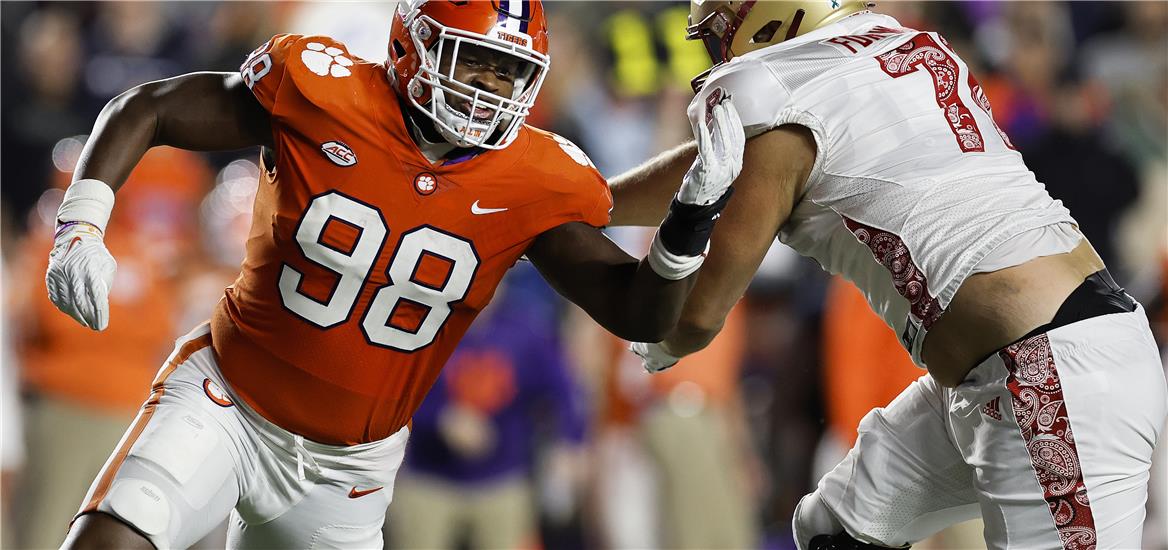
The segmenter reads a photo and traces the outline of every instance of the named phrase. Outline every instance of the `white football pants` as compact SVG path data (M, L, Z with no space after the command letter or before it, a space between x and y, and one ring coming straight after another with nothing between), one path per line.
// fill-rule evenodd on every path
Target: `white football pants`
M156 377L150 397L89 490L78 515L95 511L109 513L135 528L160 549L189 547L231 515L228 537L229 548L381 548L384 517L392 495L395 475L402 461L408 433L406 428L384 440L348 447L329 446L303 439L270 423L233 396L221 376L211 348L209 325L203 325L177 341L175 350Z
M817 490L802 500L792 523L800 550L828 526L841 527L856 539L892 548L918 542L944 527L982 515L986 545L992 549L1103 548L1140 549L1152 455L1168 412L1168 396L1163 367L1142 307L1133 312L1104 315L1067 325L1013 344L979 364L958 388L943 388L927 375L914 382L886 408L872 410L859 424L859 438L845 459L819 482Z

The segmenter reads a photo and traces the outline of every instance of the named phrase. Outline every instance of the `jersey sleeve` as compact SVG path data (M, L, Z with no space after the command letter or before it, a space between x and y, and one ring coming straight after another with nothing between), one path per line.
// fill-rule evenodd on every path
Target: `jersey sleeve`
M239 69L243 80L264 108L276 119L300 115L310 111L327 111L334 112L348 110L363 97L351 76L354 66L359 60L350 54L344 44L325 36L310 36L283 34L275 36L252 53Z
M714 71L701 90L691 103L687 111L692 128L697 136L698 124L705 124L710 109L728 94L742 121L747 138L754 137L775 127L782 111L786 108L790 98L789 92L762 61L754 58L738 58Z
M555 139L565 154L580 166L574 168L574 179L579 192L574 194L575 202L578 206L580 221L596 227L603 227L608 225L613 204L612 197L606 180L595 167L585 153L571 141L556 135Z
M595 227L604 227L609 223L612 206L612 197L605 179L596 168L583 150L567 139L549 132L545 134L555 143L542 155L549 172L554 178L562 180L559 185L560 191L559 196L562 201L558 218L563 223L575 221L586 223Z
M288 69L288 61L295 43L303 37L297 35L281 34L275 36L252 52L240 67L240 73L244 82L269 114L276 112L279 93Z

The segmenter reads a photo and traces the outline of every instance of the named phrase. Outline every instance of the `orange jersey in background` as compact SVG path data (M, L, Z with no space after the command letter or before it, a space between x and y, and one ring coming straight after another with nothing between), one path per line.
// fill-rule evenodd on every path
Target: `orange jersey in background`
M55 308L44 291L44 283L48 260L45 247L52 241L52 222L32 227L25 240L19 259L17 292L28 293L17 298L19 346L24 383L34 392L110 413L123 414L139 409L143 400L142 388L150 383L179 333L180 297L194 244L196 215L200 197L212 184L212 174L199 154L162 146L148 151L119 191L103 241L117 261L118 267L109 297L110 326L100 333L82 326ZM71 174L60 171L57 186L67 187Z
M745 357L747 333L745 308L740 301L727 315L722 328L708 346L693 354L683 358L671 369L652 375L651 380L658 395L666 395L680 384L687 382L694 383L703 390L704 396L711 405L724 406L739 399L741 373Z
M222 372L237 393L265 417L288 430L323 443L350 445L385 438L406 425L474 317L490 300L499 281L539 233L568 222L606 225L611 201L605 181L576 146L555 135L525 126L511 146L457 162L433 165L416 148L384 66L356 59L330 38L279 35L253 54L241 71L261 104L271 113L276 160L260 183L243 271L221 301L212 319L213 344Z
M829 427L850 445L855 443L859 421L873 408L886 406L911 382L924 375L926 371L916 367L896 335L871 308L864 296L853 284L837 276L831 282L827 293L824 311L823 369L825 398Z

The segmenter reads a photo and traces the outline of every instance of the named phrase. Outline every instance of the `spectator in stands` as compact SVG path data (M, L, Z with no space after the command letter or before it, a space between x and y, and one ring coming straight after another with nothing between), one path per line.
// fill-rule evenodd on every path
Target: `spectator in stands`
M533 479L537 456L545 447L579 449L585 434L585 419L580 396L561 347L552 310L540 305L551 302L545 286L542 294L517 287L531 267L519 267L505 278L489 308L485 309L465 336L413 419L405 464L394 489L394 505L387 519L388 539L394 548L453 548L463 540L475 549L538 547L538 515Z
M23 213L28 211L50 183L53 147L61 138L86 132L91 124L80 104L78 84L85 59L80 38L82 33L78 18L67 10L51 8L33 12L19 24L15 46L17 57L12 69L5 67L4 96L1 121L3 148L0 157L0 175L6 183L1 187L4 201L15 212ZM22 222L10 227L18 232L23 232Z

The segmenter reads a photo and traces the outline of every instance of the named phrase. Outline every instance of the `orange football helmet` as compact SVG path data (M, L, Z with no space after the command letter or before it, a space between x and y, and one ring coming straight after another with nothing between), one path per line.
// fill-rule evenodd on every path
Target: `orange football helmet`
M401 0L393 20L389 48L388 68L398 93L434 122L437 129L447 141L458 146L500 149L510 145L533 106L550 64L546 22L541 0ZM515 57L520 61L520 70L514 80L514 91L509 98L457 83L453 77L460 50L467 43ZM450 106L453 97L470 103L469 113L464 113ZM448 67L441 67L444 59L451 60Z

